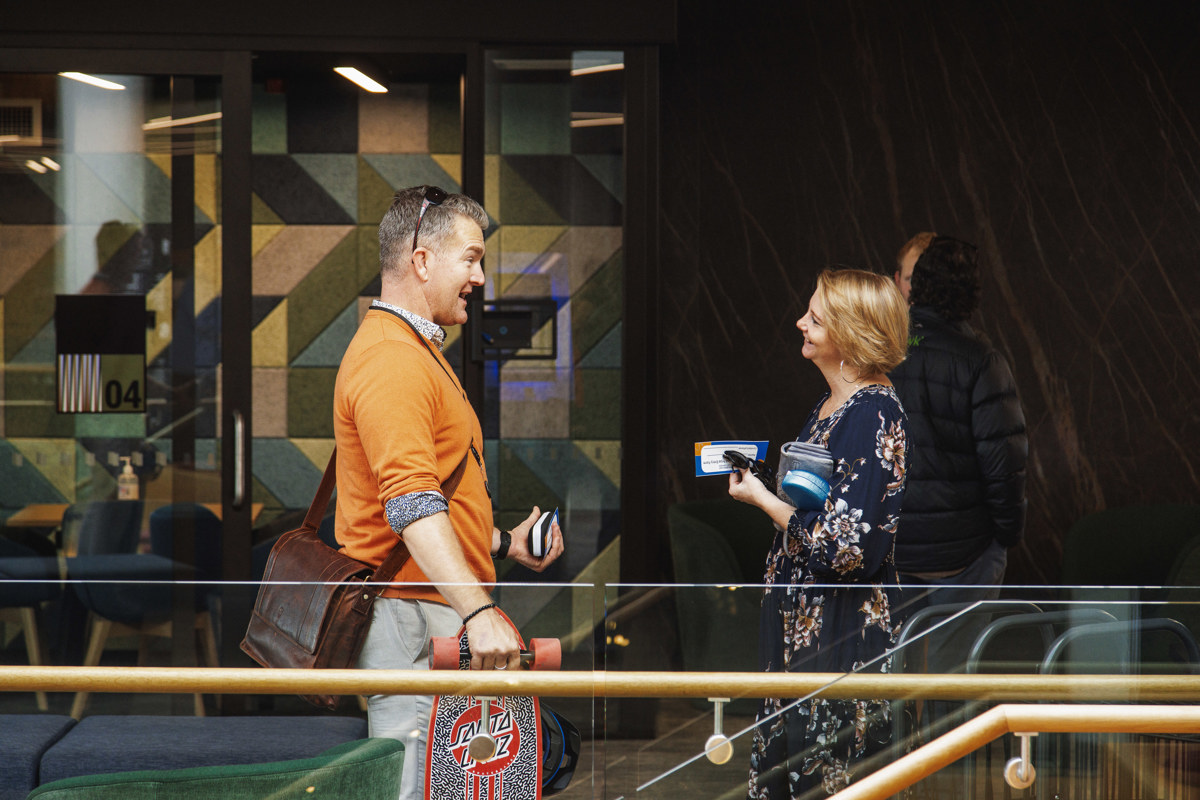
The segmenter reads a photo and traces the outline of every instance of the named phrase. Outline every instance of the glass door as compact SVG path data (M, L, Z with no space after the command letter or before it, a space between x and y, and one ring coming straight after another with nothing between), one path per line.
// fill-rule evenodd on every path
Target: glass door
M196 584L222 577L223 518L232 481L223 478L222 430L222 77L218 75L87 73L65 59L59 68L36 72L0 71L0 445L0 568L38 558L64 583L46 584L45 596L21 606L35 612L5 625L3 644L26 639L30 661L73 665L138 663L217 664L220 592ZM75 716L123 699L112 694L72 699Z
M489 472L498 488L497 523L506 528L521 522L535 504L545 511L557 508L570 547L548 576L568 580L615 580L618 573L621 522L622 407L624 300L625 59L623 51L548 50L492 50L485 52L485 207L496 223L488 232L488 279L481 305L475 311L469 356L484 365L484 429ZM530 619L544 614L573 616L575 624L586 624L594 609L551 603L520 611ZM507 579L529 579L533 574L518 568Z

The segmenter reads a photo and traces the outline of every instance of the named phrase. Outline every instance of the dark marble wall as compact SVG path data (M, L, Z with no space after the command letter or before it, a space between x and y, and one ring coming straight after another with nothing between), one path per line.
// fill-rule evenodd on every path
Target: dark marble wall
M1096 509L1142 503L1195 502L1200 491L1200 268L1200 14L1191 2L815 2L730 4L709 0L680 0L679 46L665 49L662 65L663 181L659 391L663 503L724 494L723 480L692 478L692 442L729 436L783 440L793 436L824 385L816 369L802 359L795 321L803 313L819 267L836 263L892 272L896 250L913 232L931 229L978 243L985 277L983 303L977 321L1014 367L1030 429L1029 520L1025 541L1010 558L1009 582L1057 583L1065 531L1077 518Z

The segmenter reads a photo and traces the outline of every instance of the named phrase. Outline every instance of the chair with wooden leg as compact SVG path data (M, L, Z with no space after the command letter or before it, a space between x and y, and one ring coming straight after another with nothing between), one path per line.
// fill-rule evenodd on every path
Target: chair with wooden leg
M53 546L49 545L49 552L39 552L19 542L0 536L0 621L16 623L21 632L24 640L28 661L31 666L46 665L45 646L38 623L38 614L43 606L61 596L62 586ZM38 709L45 712L49 709L47 693L36 691L35 696Z
M84 666L99 666L107 641L116 636L138 636L138 664L146 663L148 644L152 638L172 638L175 632L173 622L175 603L189 603L198 657L207 667L219 666L212 610L220 598L210 583L219 569L221 528L219 519L201 505L179 504L156 510L150 518L152 553L104 552L106 543L116 538L111 531L80 529L81 557L76 571L83 580L73 586L89 613L90 630ZM72 709L72 717L80 718L86 706L88 693L77 693ZM205 715L203 696L196 693L194 709L197 716ZM175 547L176 537L185 536L191 541L191 548ZM183 564L173 557L187 548L192 555ZM85 541L89 546L89 556L82 558ZM188 583L177 583L182 576Z

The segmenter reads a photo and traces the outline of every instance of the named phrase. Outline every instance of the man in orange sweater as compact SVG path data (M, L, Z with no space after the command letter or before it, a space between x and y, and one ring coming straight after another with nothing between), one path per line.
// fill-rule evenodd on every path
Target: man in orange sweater
M367 669L426 669L430 637L455 635L464 622L472 648L472 669L518 668L518 640L491 600L487 589L496 580L493 559L510 558L536 571L543 571L563 553L562 531L554 524L550 549L538 559L528 549L528 531L541 514L538 508L510 533L495 529L483 456L481 425L453 371L441 354L445 326L465 323L468 295L483 282L485 212L474 200L424 185L397 192L379 227L381 290L344 355L334 390L334 427L338 456L337 475L336 536L349 556L377 566L401 539L412 554L392 585L374 605L372 623L358 665ZM368 700L370 736L398 738L407 745L400 798L423 798L425 740L432 701L431 697L376 695Z

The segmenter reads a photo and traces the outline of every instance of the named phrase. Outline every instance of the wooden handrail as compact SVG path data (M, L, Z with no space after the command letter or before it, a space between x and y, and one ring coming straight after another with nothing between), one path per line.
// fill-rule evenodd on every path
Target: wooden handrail
M395 694L500 695L571 697L642 697L689 698L718 696L735 698L798 697L816 694L833 699L875 698L894 699L981 700L996 703L1064 700L1181 703L1200 701L1200 676L1056 675L901 675L812 673L757 673L576 671L547 672L356 670L274 670L255 668L0 666L0 692L71 692L124 693L295 694L324 693L350 695Z
M839 800L882 800L896 794L981 747L1007 733L1144 733L1148 734L1185 733L1200 733L1200 706L1037 705L999 705L892 763L854 782L833 796Z
M1058 675L852 675L827 674L629 672L583 671L543 672L359 670L273 670L254 668L130 667L46 667L0 666L0 691L190 694L307 694L316 692L349 695L394 694L505 695L568 697L799 697L817 693L835 699L861 698L971 700L998 702L1078 699L1152 703L1200 701L1200 676ZM840 800L884 800L1007 733L1200 733L1200 705L1005 705L996 706L926 745L850 785L834 796Z

